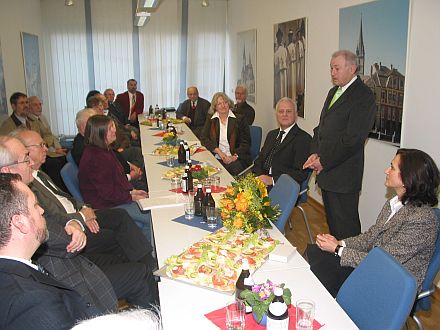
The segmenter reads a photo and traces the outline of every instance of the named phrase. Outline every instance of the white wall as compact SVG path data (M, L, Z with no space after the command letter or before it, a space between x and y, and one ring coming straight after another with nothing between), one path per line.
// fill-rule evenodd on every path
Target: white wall
M3 65L6 88L6 95L8 99L8 106L9 112L12 112L9 102L9 98L12 93L19 91L26 93L21 41L21 36L20 32L26 32L40 36L39 45L40 43L40 59L44 65L41 49L41 23L40 0L13 0L15 1L0 0L0 34L1 46L3 57ZM42 66L41 69L42 79L44 82L44 71Z
M331 54L339 47L339 9L367 2L360 0L279 0L270 2L270 7L266 0L229 0L228 17L230 48L235 49L237 32L257 28L257 85L256 124L262 126L265 133L276 126L272 107L273 91L273 24L307 16L307 38L305 119L299 118L298 125L311 134L313 129L317 125L323 102L331 85L329 74L329 62ZM436 77L440 76L440 67L436 65L440 47L435 31L440 31L440 23L436 16L440 11L440 3L436 0L412 0L410 10L409 48L407 62L402 146L419 148L428 151L440 165L440 153L438 149L440 113L438 109ZM366 159L362 193L359 207L363 231L375 222L378 213L386 199L387 192L384 186L384 172L398 148L370 139L365 147ZM230 63L232 75L228 77L227 89L230 93L236 81L236 65L235 52L231 51ZM321 201L318 188L314 187L311 192L314 198Z

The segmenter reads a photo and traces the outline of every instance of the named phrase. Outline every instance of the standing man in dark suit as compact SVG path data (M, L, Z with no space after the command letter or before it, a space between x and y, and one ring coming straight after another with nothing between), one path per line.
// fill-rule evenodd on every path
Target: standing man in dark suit
M361 231L358 209L359 196L361 188L364 164L364 145L373 124L376 108L374 96L370 88L363 83L357 74L356 55L346 50L336 51L332 56L330 64L332 81L335 86L329 91L321 113L319 124L315 129L309 159L304 163L304 168L310 168L317 172L317 182L321 189L327 220L331 234L338 239L359 235Z
M291 99L286 97L279 100L276 106L276 116L279 128L273 130L268 133L263 146L257 158L254 163L253 172L269 187L273 186L282 174L287 174L300 184L307 178L307 171L301 168L309 154L311 137L308 133L299 128L296 122L298 116L297 112L296 103Z
M255 119L255 109L246 102L248 93L247 88L245 85L238 85L235 90L235 95L236 103L232 109L234 113L237 113L241 115L245 120L248 124L249 126L252 125Z
M19 174L0 173L0 202L2 206L0 210L0 293L2 298L0 302L0 328L5 329L71 329L78 320L95 316L101 314L92 306L88 305L81 295L77 292L39 270L38 266L31 262L31 258L37 248L47 240L49 235L42 209L38 204L35 197L27 185L21 182Z
M197 87L193 86L187 88L187 93L188 99L181 103L178 108L176 112L176 117L182 119L190 128L196 136L200 139L202 130L208 115L208 113L210 106L210 102L200 97Z
M139 126L137 115L143 113L144 107L144 96L141 92L137 91L137 81L134 79L129 79L127 82L127 91L121 94L118 94L115 101L121 108L125 116L129 120L130 124L136 127L140 127Z

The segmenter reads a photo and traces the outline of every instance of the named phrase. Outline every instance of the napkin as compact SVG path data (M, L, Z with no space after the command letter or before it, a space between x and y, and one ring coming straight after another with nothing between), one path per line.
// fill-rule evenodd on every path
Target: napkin
M220 187L211 188L211 192L214 193L221 193L225 191L226 189L226 187L224 187L220 186ZM180 187L176 189L170 189L171 192L180 193L182 193L182 188ZM206 188L203 188L204 193L206 192ZM161 164L160 162L159 164Z
M205 315L208 319L222 330L226 330L226 308L224 307L206 314ZM266 327L258 324L254 319L251 312L250 314L246 314L245 318L246 330L262 330L266 329ZM296 329L296 309L293 305L289 305L289 329ZM319 329L323 326L314 319L313 326L313 330Z
M192 160L191 158L191 161L192 165L200 164L201 162L196 160ZM176 167L180 166L184 166L184 164L179 164L176 158L174 164ZM158 163L158 164L168 167L168 166L166 161L162 161ZM176 157L177 159L177 154Z
M166 132L167 134L167 131L164 131L159 133L153 134L153 136L162 137L163 137ZM183 134L183 132L179 132L176 134L181 135Z
M211 232L213 232L223 227L223 223L222 223L221 219L218 219L216 228L209 228L207 224L208 223L201 223L202 219L202 217L198 216L194 216L194 218L190 220L186 219L184 215L181 216L176 218L172 220L172 221L176 222L190 226L195 227Z

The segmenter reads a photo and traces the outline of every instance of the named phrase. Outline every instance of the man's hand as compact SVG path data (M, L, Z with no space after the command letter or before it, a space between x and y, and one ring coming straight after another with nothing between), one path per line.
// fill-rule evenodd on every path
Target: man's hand
M137 118L137 113L133 110L130 115L130 120L131 122L135 122Z
M323 167L320 161L320 157L317 154L313 154L309 156L308 160L304 163L303 168L304 169L309 168L313 170L318 174L323 170Z
M58 148L54 150L56 151L55 152L56 154L65 155L67 154L67 149L63 148Z
M131 139L134 140L138 140L138 137L135 131L133 130L130 131Z
M311 167L313 163L318 157L319 156L315 153L313 154L311 154L306 161L303 166L303 169L310 168L311 168Z
M67 247L66 248L67 252L72 253L82 250L86 245L87 238L85 234L83 232L80 225L75 221L71 221L68 225L65 226L65 230L68 235L71 236L71 241Z
M267 186L269 186L273 185L273 178L271 176L267 175L261 175L257 177Z
M100 228L98 222L97 223L96 219L89 219L91 220L86 220L85 223L88 228L92 233L97 234L99 232Z
M187 124L190 124L191 123L191 119L189 117L185 116L181 118L183 119L182 120Z
M142 170L138 167L137 166L130 163L129 162L130 170L130 174L131 180L135 180L141 177L142 175Z

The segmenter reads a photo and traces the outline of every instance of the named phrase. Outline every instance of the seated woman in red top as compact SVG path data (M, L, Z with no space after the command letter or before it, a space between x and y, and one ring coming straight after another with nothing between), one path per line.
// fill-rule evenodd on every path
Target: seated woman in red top
M114 121L111 118L104 115L96 115L89 118L86 125L84 137L85 141L85 146L79 167L79 171L78 175L80 190L85 202L97 209L113 207L123 208L127 211L149 240L151 240L151 230L150 228L151 218L149 213L142 213L134 201L139 199L148 197L147 191L134 189L125 174L122 166L111 147L111 145L116 139L116 129Z

